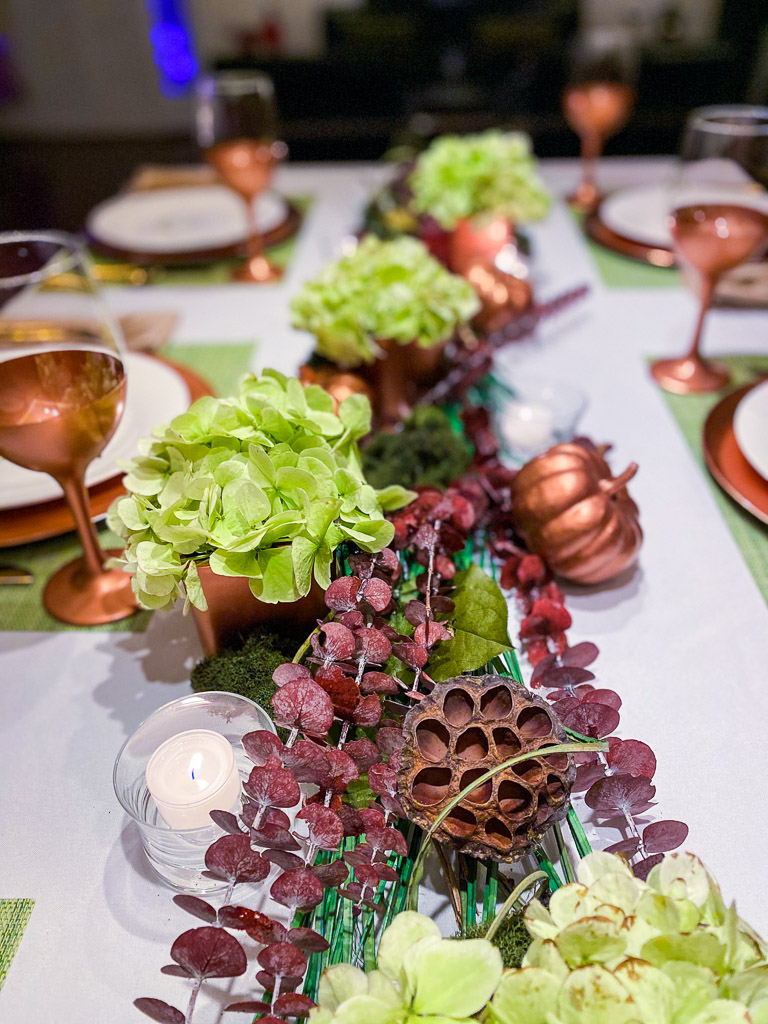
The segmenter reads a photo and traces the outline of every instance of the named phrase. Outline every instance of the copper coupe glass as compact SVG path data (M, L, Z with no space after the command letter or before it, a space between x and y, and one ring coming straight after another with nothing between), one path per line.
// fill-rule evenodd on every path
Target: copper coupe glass
M92 523L85 481L86 468L112 437L125 407L126 384L119 333L89 274L86 254L76 239L56 232L0 233L0 455L24 468L50 474L61 487L75 521L84 555L58 570L47 583L42 600L50 614L64 622L84 626L116 621L131 615L138 610L127 573L104 566L111 552L102 550Z
M693 112L688 120L679 162L670 185L670 228L674 250L685 280L698 294L701 307L689 349L682 357L659 360L652 364L652 375L664 389L680 394L710 392L728 384L731 375L724 365L702 357L700 349L704 324L718 281L725 272L762 253L768 243L768 138L768 108L734 106L702 108Z
M264 254L262 236L259 228L256 205L259 196L270 187L276 165L288 153L285 144L277 139L277 116L273 83L266 74L247 71L220 71L199 80L196 95L196 137L206 159L224 181L242 200L245 206L247 230L247 260L234 276L236 280L254 283L272 282L280 279L282 272L270 263Z
M579 137L581 145L582 180L569 200L574 207L586 213L594 211L599 203L601 195L596 182L596 169L605 141L621 129L627 122L635 102L635 91L634 87L635 63L633 51L624 38L609 34L579 41L572 50L568 72L569 79L562 96L562 108L567 123Z

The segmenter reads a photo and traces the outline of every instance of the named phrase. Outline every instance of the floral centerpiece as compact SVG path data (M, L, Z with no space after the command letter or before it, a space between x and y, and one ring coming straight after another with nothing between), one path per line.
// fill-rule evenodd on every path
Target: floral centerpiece
M134 589L142 606L153 609L170 607L180 595L199 610L207 608L199 571L205 565L218 576L247 578L253 595L264 603L294 602L309 593L313 579L323 588L329 587L333 550L346 539L365 551L378 552L391 541L394 530L383 511L404 505L411 495L399 486L376 492L364 479L356 441L370 430L371 409L365 396L351 396L335 412L332 398L318 386L304 388L297 380L267 369L261 376L246 376L235 396L226 399L202 398L143 443L138 457L125 464L127 495L115 500L109 512L109 526L126 541L124 568L132 575Z

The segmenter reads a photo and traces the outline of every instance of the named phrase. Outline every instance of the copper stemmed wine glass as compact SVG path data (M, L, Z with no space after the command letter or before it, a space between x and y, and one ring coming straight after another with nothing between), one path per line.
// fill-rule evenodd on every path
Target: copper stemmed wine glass
M632 51L623 38L607 35L581 40L572 48L567 83L562 96L562 108L567 123L580 138L581 146L582 178L570 200L572 206L585 213L593 212L598 206L601 196L596 180L596 167L605 142L625 125L634 106L635 96L633 83L635 65Z
M689 118L679 161L670 188L670 229L674 250L685 279L695 288L700 301L700 309L690 349L680 358L658 360L652 364L651 372L663 389L681 394L711 392L729 383L730 373L723 364L705 358L700 354L703 328L717 284L723 274L762 252L768 244L768 198L762 177L768 175L768 108L730 107L713 107L695 110Z
M196 137L206 159L224 181L244 201L247 227L247 260L234 276L236 280L254 283L267 283L279 280L282 274L264 255L262 235L259 229L256 203L259 196L270 187L276 164L288 154L285 144L277 139L277 114L272 80L262 72L240 71L221 71L204 77L198 82L196 94Z
M120 620L138 611L129 576L121 570L105 568L108 557L122 552L102 550L92 523L85 481L87 467L111 439L125 406L126 383L119 330L99 296L82 247L76 239L58 232L0 233L0 455L26 469L49 473L61 487L75 522L84 554L57 571L44 588L43 603L51 615L64 622L84 626Z

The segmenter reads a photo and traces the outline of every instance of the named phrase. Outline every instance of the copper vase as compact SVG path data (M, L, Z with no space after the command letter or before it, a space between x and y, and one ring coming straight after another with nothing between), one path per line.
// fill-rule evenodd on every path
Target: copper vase
M466 277L467 273L471 267L479 263L491 267L502 248L515 240L514 228L508 220L502 217L496 217L489 220L478 220L467 218L460 219L449 237L449 264L452 271Z
M419 346L415 341L403 346L392 340L376 342L385 355L366 368L366 376L370 381L373 393L372 402L376 426L387 426L400 421L417 399L420 393L438 380L446 342L436 344L426 348Z
M255 626L282 627L291 632L312 630L318 618L323 619L327 613L323 590L313 581L309 594L295 602L270 604L258 600L251 592L248 578L216 575L207 564L198 566L200 581L208 606L204 612L192 606L192 613L205 656L211 655L229 647L237 646Z

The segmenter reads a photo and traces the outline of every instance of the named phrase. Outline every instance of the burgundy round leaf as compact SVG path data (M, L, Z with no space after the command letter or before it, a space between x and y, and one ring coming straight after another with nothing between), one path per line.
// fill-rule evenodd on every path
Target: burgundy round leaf
M269 866L258 853L251 849L250 837L243 835L236 836L225 835L211 845L205 853L205 865L209 872L217 877L236 882L257 882L263 880L269 872Z
M307 961L305 954L289 941L271 944L260 951L257 958L260 966L275 976L302 976L306 969Z
M394 882L398 880L399 876L398 872L388 864L376 863L374 866L380 881L387 882Z
M297 820L305 823L308 833L309 842L313 845L325 850L335 850L342 842L344 833L342 821L336 813L320 804L308 804L297 816Z
M323 896L323 887L317 877L308 869L299 869L292 871L288 871L277 878L271 886L270 893L274 900L294 911L299 910L309 910L321 903Z
M560 667L554 666L539 674L538 678L544 688L565 688L574 687L583 683L589 682L595 678L594 673L586 669L575 666L564 666Z
M258 812L262 812L260 818L261 827L272 826L276 826L282 829L288 829L290 826L290 819L286 813L278 808L274 807L270 807L266 809L257 807L253 802L247 801L241 813L241 820L248 826L252 826Z
M576 777L573 788L576 792L582 792L588 789L596 782L605 776L605 769L602 763L597 758L587 763L578 766L576 772Z
M343 625L352 630L353 630L365 624L365 617L359 609L338 613L335 619Z
M295 927L290 929L287 936L287 941L297 947L305 953L323 952L330 947L327 940L315 930L307 927Z
M361 698L357 703L352 714L352 718L355 724L363 728L372 728L379 724L381 717L381 703L380 698L376 695L370 695Z
M356 639L356 654L358 658L363 658L366 664L381 664L387 661L391 653L391 644L383 632L371 626L357 629L354 634Z
M226 905L219 910L219 921L222 926L229 928L243 930L258 929L271 935L272 929L275 924L267 915L247 907L236 905ZM271 937L268 941L275 941Z
M288 683L304 679L311 679L311 673L309 668L303 665L291 663L284 663L275 669L272 676L273 680L278 687L282 687Z
M247 795L260 806L292 807L300 803L301 793L298 783L291 770L283 767L277 756L271 756L263 766L257 766L252 769L243 787Z
M627 857L631 857L636 853L639 846L640 840L634 836L630 836L615 843L606 848L604 852L615 854L621 854Z
M290 729L299 728L308 735L325 736L333 721L333 705L327 693L317 684L308 678L288 683L276 692L272 699L272 705L275 715L276 724Z
M349 805L343 804L338 813L344 828L344 836L349 837L356 836L362 833L364 829L363 821L358 811Z
M613 732L618 726L620 719L618 712L609 706L601 704L588 704L584 703L566 712L561 721L566 728L585 736L602 738Z
M307 1016L315 1004L308 996L296 993L288 993L281 996L276 1000L273 1008L276 1014L286 1017L298 1018Z
M588 642L582 642L574 646L567 648L561 657L562 665L584 668L595 660L599 653L599 649L594 643Z
M393 649L394 655L408 667L414 670L423 668L426 664L429 655L425 647L413 642L407 642L396 645Z
M274 992L277 984L277 980L273 975L266 971L259 971L256 976L257 981L265 991ZM291 977L285 977L280 979L280 992L292 992L303 981L303 976L295 976ZM261 1018L257 1024L284 1024L284 1021L272 1015Z
M333 581L325 592L325 602L327 607L334 611L343 612L356 609L358 604L358 593L361 581L358 576L346 576Z
M177 938L171 949L171 958L195 977L202 979L214 977L235 977L244 974L247 968L247 961L245 953L239 942L223 928L207 926L187 931Z
M173 899L174 903L189 913L209 923L214 923L217 917L217 913L213 906L206 901L197 897L190 895L176 895Z
M592 808L602 817L610 817L616 814L639 814L647 810L652 804L656 789L644 776L634 777L627 774L605 777L594 784L586 795L585 800L588 806Z
M375 693L387 695L391 695L397 693L399 688L395 678L386 673L377 671L365 672L360 683L360 691L363 695Z
M267 944L287 941L287 929L281 923L267 919L269 925L263 926L257 924L253 927L247 929L247 934L256 941L266 945Z
M420 624L416 629L414 633L414 641L418 644L422 644L428 647L432 646L439 641L451 639L453 635L450 629L442 623L433 620L429 624L428 630L426 623Z
M593 703L606 705L612 708L618 712L623 704L619 695L610 689L592 689L583 693L579 687L577 694L580 701L584 703Z
M424 602L416 600L411 600L405 605L404 612L404 616L409 623L414 626L418 626L426 620L427 616L427 608Z
M319 634L313 634L311 642L314 654L325 663L329 664L335 661L346 661L353 656L355 648L355 637L351 630L337 622L328 622L320 626Z
M351 717L360 698L360 693L358 685L351 675L347 675L338 665L333 665L326 668L321 667L316 674L317 682L329 696L333 705L334 712L338 717L347 718Z
M364 582L360 593L363 600L377 612L382 612L387 608L390 603L392 594L390 586L384 581L378 578L374 577Z
M143 997L134 1000L134 1006L153 1020L162 1024L185 1024L186 1017L180 1010L161 1000L147 997Z
M339 858L326 864L318 865L312 868L314 874L324 888L334 888L342 884L347 881L349 874L349 869L345 862Z
M329 765L330 776L324 787L338 793L344 792L350 781L359 778L359 772L352 758L342 750L330 746L326 751ZM373 771L378 766L374 766Z
M363 886L357 882L351 882L346 887L338 889L339 895L351 901L356 902L360 899L363 891Z
M405 819L407 816L400 802L393 796L385 793L380 795L379 800L383 807L392 814L399 818Z
M262 856L271 863L276 864L284 870L293 870L304 866L304 860L299 856L290 852L278 849L268 849L263 851Z
M356 880L365 887L377 887L379 878L376 868L371 864L360 864L355 866L354 872Z
M643 843L648 855L663 853L677 848L685 842L689 829L685 823L675 820L664 820L648 824L643 832Z
M177 964L170 964L161 968L161 973L171 976L183 978L191 978L189 971Z
M374 805L360 809L359 815L365 829L382 827L386 825L386 817L382 810Z
M578 697L567 695L557 700L552 704L552 708L561 720L570 711L574 708L579 706L580 702Z
M242 834L242 830L235 815L226 811L214 810L209 813L211 818L221 829L230 834L237 835Z
M375 849L387 853L391 852L399 854L403 856L407 855L407 844L402 834L398 829L391 827L378 828L374 827L366 829L366 841Z
M663 859L663 854L654 854L632 866L633 873L643 881L647 880L648 875L653 867L660 863Z
M258 846L295 852L300 849L300 845L288 830L279 826L265 825L257 829L253 828L250 832L250 842Z
M609 750L606 756L609 765L618 773L645 777L652 780L656 769L656 758L650 747L642 741L632 739L624 740L616 737L609 740Z
M397 774L389 765L377 764L372 767L368 774L369 785L372 790L379 795L386 795L394 796L397 786Z
M262 1014L271 1009L268 1003L252 1000L246 1000L229 1004L224 1008L226 1012L243 1012L252 1014Z
M401 727L382 723L376 734L375 741L377 746L384 756L390 756L394 751L402 749L404 743L404 739Z
M375 743L364 737L359 739L346 742L342 748L352 758L361 774L367 773L370 767L382 760L382 755L379 749Z
M284 764L290 769L298 783L309 783L321 785L328 772L328 761L324 749L314 742L306 739L298 739L292 747L286 749L284 757Z
M267 730L257 730L242 736L242 745L247 755L254 764L261 766L265 765L270 757L274 755L282 759L284 745L278 736Z
M535 688L539 688L542 684L541 680L545 673L556 664L558 656L555 652L547 654L539 660L533 669L531 680L531 685Z
M376 852L372 846L366 842L361 842L354 847L356 848L344 852L343 858L346 863L354 868L362 864L371 864Z

